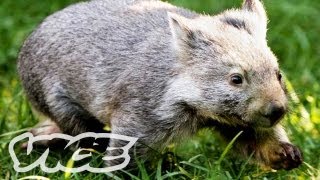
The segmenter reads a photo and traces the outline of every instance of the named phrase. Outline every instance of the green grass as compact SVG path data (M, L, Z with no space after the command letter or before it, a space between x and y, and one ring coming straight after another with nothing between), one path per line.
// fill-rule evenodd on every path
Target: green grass
M226 179L320 179L320 67L320 37L319 33L320 27L320 1L308 0L293 0L271 1L264 0L267 8L270 21L268 35L269 44L279 59L280 64L287 77L293 102L292 111L284 121L288 133L293 143L301 147L304 155L304 164L299 168L290 172L284 171L271 172L263 170L256 166L247 163L247 160L239 160L231 156L233 153L224 153L227 146L209 130L203 130L195 137L184 143L169 148L176 156L168 154L163 156L154 166L152 171L140 162L140 171L130 175L132 179ZM32 113L29 105L23 94L16 72L15 65L19 48L27 36L44 17L78 0L2 0L0 6L0 179L16 179L34 175L43 176L52 179L65 179L65 174L61 172L50 174L46 174L37 168L27 173L18 173L13 170L13 163L8 152L8 143L13 137L36 124L38 120ZM241 4L240 0L171 0L172 3L202 12L213 14L221 11L227 8L236 7ZM102 179L108 176L103 174L83 173L70 174L67 179ZM72 153L64 153L54 152L48 159L49 164L55 162L59 159L66 163ZM39 152L30 157L35 158L39 157ZM116 174L121 178L126 172ZM26 162L31 161L26 158Z

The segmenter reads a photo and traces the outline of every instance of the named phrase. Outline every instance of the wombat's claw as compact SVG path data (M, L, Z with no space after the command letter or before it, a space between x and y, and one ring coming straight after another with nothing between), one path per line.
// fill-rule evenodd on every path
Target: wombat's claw
M274 157L271 162L271 168L278 170L281 169L290 170L297 167L302 164L303 160L302 155L299 149L293 145L288 143L282 143L281 145L281 149Z
M30 131L34 136L45 135L49 135L55 133L61 133L61 131L57 124L52 121L48 119L40 123L30 130ZM53 145L51 144L56 142L54 141L48 141L42 140L44 141L39 141L35 142L36 145L48 147L46 146ZM21 148L27 148L28 142L26 142L21 145Z

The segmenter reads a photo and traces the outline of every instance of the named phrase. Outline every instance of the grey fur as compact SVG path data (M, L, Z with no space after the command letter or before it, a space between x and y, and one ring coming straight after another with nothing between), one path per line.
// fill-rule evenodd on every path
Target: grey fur
M257 0L245 1L242 9L230 10L215 16L206 16L159 1L105 0L95 0L70 6L46 18L24 43L20 53L18 67L22 82L28 97L35 108L56 122L63 132L74 135L87 131L102 131L103 126L109 124L113 133L138 137L141 144L145 144L153 148L162 150L168 143L194 134L201 128L205 127L213 121L233 127L241 127L258 129L262 127L271 134L267 136L275 142L288 142L285 132L279 138L277 133L272 133L274 128L270 120L262 116L271 102L275 101L286 109L287 100L283 84L277 78L278 66L276 58L268 47L265 39L267 19L262 4ZM233 73L242 74L246 79L242 87L231 86L229 76ZM144 146L138 146L139 153L149 155L149 149ZM111 141L110 145L115 146L121 142ZM270 162L256 158L269 166Z

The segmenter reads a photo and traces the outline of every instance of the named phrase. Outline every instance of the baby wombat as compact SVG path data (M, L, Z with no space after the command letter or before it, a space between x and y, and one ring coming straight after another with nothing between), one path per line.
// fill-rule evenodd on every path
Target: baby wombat
M139 138L136 148L137 154L150 157L151 149L164 149L169 143L192 136L201 128L214 126L219 133L229 141L240 131L244 132L233 146L243 158L253 153L253 158L257 163L276 169L290 169L298 167L302 162L301 154L298 148L291 144L282 126L278 124L288 109L286 89L276 58L268 46L266 41L267 21L266 13L260 0L244 0L242 8L229 10L214 16L203 15L159 1L127 0L94 0L70 6L46 18L24 43L19 56L18 68L25 91L34 108L52 120L45 130L33 129L34 135L61 131L74 136L84 132L103 132L104 125L110 125L112 133L120 134ZM122 144L118 141L112 138L109 145L115 147Z

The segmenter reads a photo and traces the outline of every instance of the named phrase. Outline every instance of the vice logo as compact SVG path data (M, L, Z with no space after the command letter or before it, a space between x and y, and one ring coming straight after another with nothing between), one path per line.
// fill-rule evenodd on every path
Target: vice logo
M9 152L12 159L14 163L14 169L18 172L27 172L33 169L38 166L40 166L41 170L48 173L53 173L59 171L69 172L74 173L85 171L96 173L105 173L114 171L122 169L126 167L130 161L129 151L131 147L135 144L138 138L115 134L107 133L95 133L89 132L80 134L74 137L69 135L57 133L49 135L45 135L33 136L33 134L29 132L20 135L11 140L9 144ZM48 147L41 156L30 165L24 165L27 163L20 162L15 153L14 149L15 145L19 142L25 142L26 138L28 140L27 144L26 153L28 156L32 153L34 144L39 141L46 141L54 139L58 139L67 141L67 144L64 149L65 150L72 145L75 145L85 138L92 138L95 140L101 140L116 139L125 142L123 147L107 147L105 152L117 150L123 154L112 156L103 156L102 160L106 161L117 160L116 162L120 162L121 163L111 166L99 168L97 167L90 167L90 162L75 168L66 167L60 163L60 161L57 162L55 167L50 167L46 166L46 161L50 151ZM81 149L76 150L70 159L74 161L80 161L92 157L92 152ZM94 146L96 143L94 141Z

